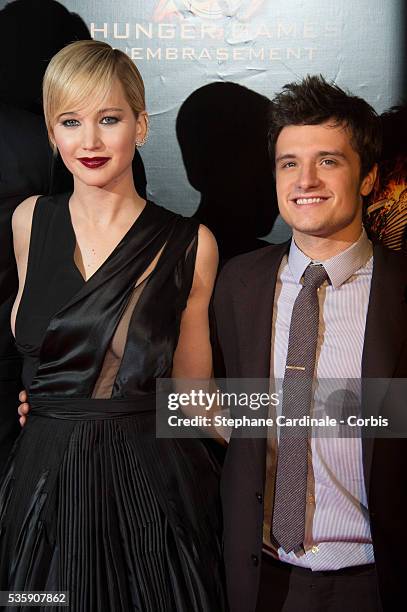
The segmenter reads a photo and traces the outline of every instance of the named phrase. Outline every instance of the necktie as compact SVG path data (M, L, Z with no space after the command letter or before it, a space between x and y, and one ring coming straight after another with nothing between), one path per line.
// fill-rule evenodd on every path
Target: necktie
M290 325L288 351L283 386L283 399L282 414L287 418L300 418L305 415L309 415L312 398L312 381L314 374L319 322L319 307L317 291L328 277L323 266L310 264L305 271L303 286L294 303ZM272 536L287 553L297 548L303 543L305 530L305 519L307 475L308 430L304 427L282 427L280 431L272 527Z

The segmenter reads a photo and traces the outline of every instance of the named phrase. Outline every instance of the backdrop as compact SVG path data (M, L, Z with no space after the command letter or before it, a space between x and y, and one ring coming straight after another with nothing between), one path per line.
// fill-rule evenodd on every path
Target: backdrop
M165 0L61 0L64 6L82 17L94 38L107 41L133 58L142 73L146 86L148 110L151 118L151 130L148 143L141 151L147 173L149 197L158 203L189 216L197 209L201 194L189 184L176 134L176 119L181 105L195 89L217 81L233 81L269 98L286 83L310 73L319 73L368 100L379 113L401 101L404 75L404 0L337 0L333 3L324 0ZM286 237L286 229L278 220L269 239L280 241ZM210 146L217 147L217 129L209 129ZM247 126L238 137L239 146L244 149L247 135ZM0 9L8 2L0 0ZM199 139L194 145L199 148Z

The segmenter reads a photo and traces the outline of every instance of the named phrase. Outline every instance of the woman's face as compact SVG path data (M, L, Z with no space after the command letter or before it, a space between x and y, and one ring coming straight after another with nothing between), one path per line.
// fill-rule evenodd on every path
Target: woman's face
M120 182L124 177L131 176L131 166L135 151L136 142L142 139L145 133L146 125L146 112L140 113L137 119L126 99L121 83L117 79L113 84L109 94L97 108L91 99L80 108L70 107L65 109L59 114L53 127L54 140L64 163L75 179L87 185L103 188L112 187Z

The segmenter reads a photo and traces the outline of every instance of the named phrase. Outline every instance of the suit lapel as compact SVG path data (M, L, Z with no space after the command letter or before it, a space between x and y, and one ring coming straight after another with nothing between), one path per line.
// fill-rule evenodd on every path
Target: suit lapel
M374 248L374 256L373 269L362 359L362 416L377 416L388 387L389 381L394 375L401 349L405 339L405 327L399 323L405 319L405 286L398 269L393 266L388 256L388 252L378 244ZM374 438L362 438L363 460L366 485L368 489L370 478L370 472L373 450ZM369 385L369 379L376 379L374 383Z
M269 392L270 361L273 304L278 271L283 257L289 249L290 241L270 248L261 261L257 261L254 268L248 271L247 275L240 278L240 291L235 294L235 301L239 302L236 306L236 321L239 332L238 340L239 344L239 365L240 375L244 378L262 379L267 381L266 388L260 389L265 392ZM267 433L262 437L254 438L240 441L247 445L247 452L252 461L252 466L256 466L256 474L261 473L263 490L266 473L266 453ZM255 390L260 390L258 383Z
M239 334L240 371L242 376L246 378L270 378L270 357L272 317L274 296L278 271L283 257L288 250L290 242L273 246L265 255L261 261L256 262L255 267L247 275L240 278L241 290L235 295L239 303L236 309L237 327Z

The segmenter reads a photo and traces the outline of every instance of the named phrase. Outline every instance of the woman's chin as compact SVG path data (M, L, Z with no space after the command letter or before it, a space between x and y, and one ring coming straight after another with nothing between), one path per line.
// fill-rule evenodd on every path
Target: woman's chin
M83 186L99 188L105 188L115 183L115 177L107 176L101 177L103 176L96 177L79 175L74 173L74 180L78 183L83 185Z

